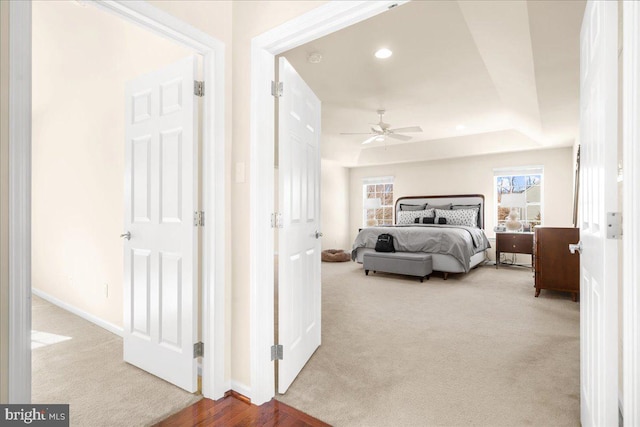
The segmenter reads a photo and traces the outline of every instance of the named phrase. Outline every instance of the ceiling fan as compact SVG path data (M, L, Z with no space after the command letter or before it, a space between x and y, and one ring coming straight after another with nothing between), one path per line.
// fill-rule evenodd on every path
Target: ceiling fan
M370 132L354 133L339 133L342 135L373 135L361 143L364 144L368 144L377 141L384 141L386 137L407 141L411 139L411 136L399 134L402 132L423 132L419 126L415 126L392 129L390 124L383 122L383 115L385 114L385 110L381 109L376 111L379 116L379 122L372 127Z

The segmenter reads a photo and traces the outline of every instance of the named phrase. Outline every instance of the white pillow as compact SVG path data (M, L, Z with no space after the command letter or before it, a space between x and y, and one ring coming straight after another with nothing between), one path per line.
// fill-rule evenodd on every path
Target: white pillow
M400 225L403 224L414 224L416 218L430 217L434 217L435 213L434 214L434 209L424 209L426 210L410 211L398 211L397 213L396 224Z
M439 218L441 217L446 218L446 224L453 225L457 225L473 227L478 227L477 220L478 211L475 209L467 209L447 210L435 209L435 224L439 224Z

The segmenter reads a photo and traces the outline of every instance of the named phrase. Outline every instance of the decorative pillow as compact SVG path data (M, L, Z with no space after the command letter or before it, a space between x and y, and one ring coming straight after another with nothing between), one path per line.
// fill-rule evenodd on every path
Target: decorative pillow
M477 211L474 209L469 209L447 210L435 209L435 215L437 219L446 218L446 223L453 225L459 225L473 227L477 227Z
M401 212L402 211L418 211L423 210L425 209L427 204L413 205L415 204L405 204L401 203L399 207Z
M434 224L435 222L435 217L423 217L422 219L422 223L425 224Z
M477 217L476 226L481 223L480 219L481 217L480 212L481 204L474 204L472 205L452 205L451 209L455 210L468 209L472 209L476 210L477 214Z
M449 204L439 205L433 205L427 204L428 208L431 209L435 209L450 210L452 206L452 205L450 202Z
M446 224L447 222L447 218L443 217L439 217L438 220L438 224Z
M411 224L415 223L415 218L432 217L435 215L434 209L423 209L425 210L413 211L398 211L396 220L396 224L400 225L401 224Z

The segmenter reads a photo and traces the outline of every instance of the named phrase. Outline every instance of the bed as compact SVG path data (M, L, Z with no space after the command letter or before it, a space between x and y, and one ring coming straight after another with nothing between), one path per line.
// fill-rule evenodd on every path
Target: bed
M469 195L415 196L398 198L395 205L394 226L363 227L354 241L352 252L352 259L362 264L365 253L374 251L378 235L386 233L394 236L394 242L397 251L427 253L432 254L433 270L443 272L446 280L449 273L466 273L486 259L486 249L490 248L490 244L484 232L484 195ZM448 218L449 224L430 223L432 215L437 220L441 217Z

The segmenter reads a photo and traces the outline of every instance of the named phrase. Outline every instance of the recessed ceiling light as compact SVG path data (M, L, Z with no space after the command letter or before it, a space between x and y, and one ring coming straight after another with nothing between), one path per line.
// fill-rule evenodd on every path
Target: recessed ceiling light
M392 55L392 51L386 48L382 48L375 52L375 57L379 58L380 59L384 59L388 58Z
M466 129L466 126L462 124L460 124L456 126L456 130L461 131Z

